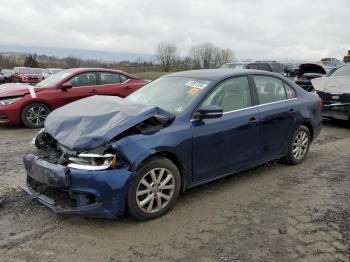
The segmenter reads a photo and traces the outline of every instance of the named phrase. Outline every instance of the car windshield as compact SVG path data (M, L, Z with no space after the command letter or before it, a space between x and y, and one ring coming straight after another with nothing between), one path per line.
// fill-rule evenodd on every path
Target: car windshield
M244 64L225 64L220 67L223 69L244 69Z
M31 68L19 68L18 71L19 74L34 74L35 72L35 70Z
M350 76L350 65L346 65L344 66L343 66L339 68L332 72L331 73L330 75L333 76Z
M35 85L38 87L49 87L54 86L67 77L73 74L74 72L75 71L67 70L63 70L42 81Z
M61 69L53 69L51 70L53 75L54 74L55 74L63 70Z
M210 81L199 79L190 78L182 77L162 77L146 85L140 89L136 91L127 97L126 96L126 100L151 106L156 106L166 110L176 115L178 115L188 108L188 107L198 95L202 89L206 88L210 83Z
M44 69L38 68L32 68L31 71L32 74L42 74L43 70Z
M4 74L12 74L13 72L13 70L5 69L1 70L1 73Z

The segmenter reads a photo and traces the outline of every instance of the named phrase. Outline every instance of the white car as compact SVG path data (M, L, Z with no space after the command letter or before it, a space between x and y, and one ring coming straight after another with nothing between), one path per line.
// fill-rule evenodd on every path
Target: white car
M42 78L45 79L46 79L52 75L57 73L61 71L63 69L55 68L48 68L44 70L42 74Z
M327 118L333 118L343 120L350 120L350 64L346 64L332 72L331 74L325 77L316 78L311 80L313 87L324 102L323 112L323 116Z

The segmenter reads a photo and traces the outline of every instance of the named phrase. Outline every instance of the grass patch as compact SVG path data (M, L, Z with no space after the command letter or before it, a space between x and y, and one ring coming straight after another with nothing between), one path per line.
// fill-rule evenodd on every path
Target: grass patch
M132 73L136 76L143 79L154 80L162 76L169 74L170 72L155 71L152 71L148 72L142 72Z

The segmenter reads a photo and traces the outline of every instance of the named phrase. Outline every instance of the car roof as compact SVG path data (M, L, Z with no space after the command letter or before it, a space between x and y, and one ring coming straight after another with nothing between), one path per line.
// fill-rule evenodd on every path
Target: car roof
M120 73L125 75L129 77L129 78L138 79L140 79L139 78L133 75L120 70L113 69L109 68L71 68L69 69L65 69L65 70L78 73L89 72L94 71L105 72L109 72Z
M277 74L266 71L258 70L244 69L240 70L224 69L202 69L200 70L194 70L178 72L167 75L164 77L181 77L194 78L203 79L211 81L215 81L224 79L233 76L243 75L256 74L262 74L274 76L279 75Z

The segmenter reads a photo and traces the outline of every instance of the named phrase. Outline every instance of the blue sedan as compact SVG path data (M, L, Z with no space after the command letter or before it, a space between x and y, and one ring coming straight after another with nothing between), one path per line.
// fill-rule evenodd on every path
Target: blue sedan
M174 73L149 83L124 99L115 97L101 96L94 96L74 102L52 112L46 119L45 128L40 131L34 141L37 148L34 153L25 155L24 160L27 176L27 185L22 187L26 192L57 213L112 218L123 215L126 211L137 220L147 220L162 216L174 206L180 192L195 186L251 168L273 160L281 160L289 164L299 164L305 159L312 141L319 135L321 128L321 101L317 94L307 92L291 81L278 74L261 71L247 70L237 71L221 70L199 70Z

